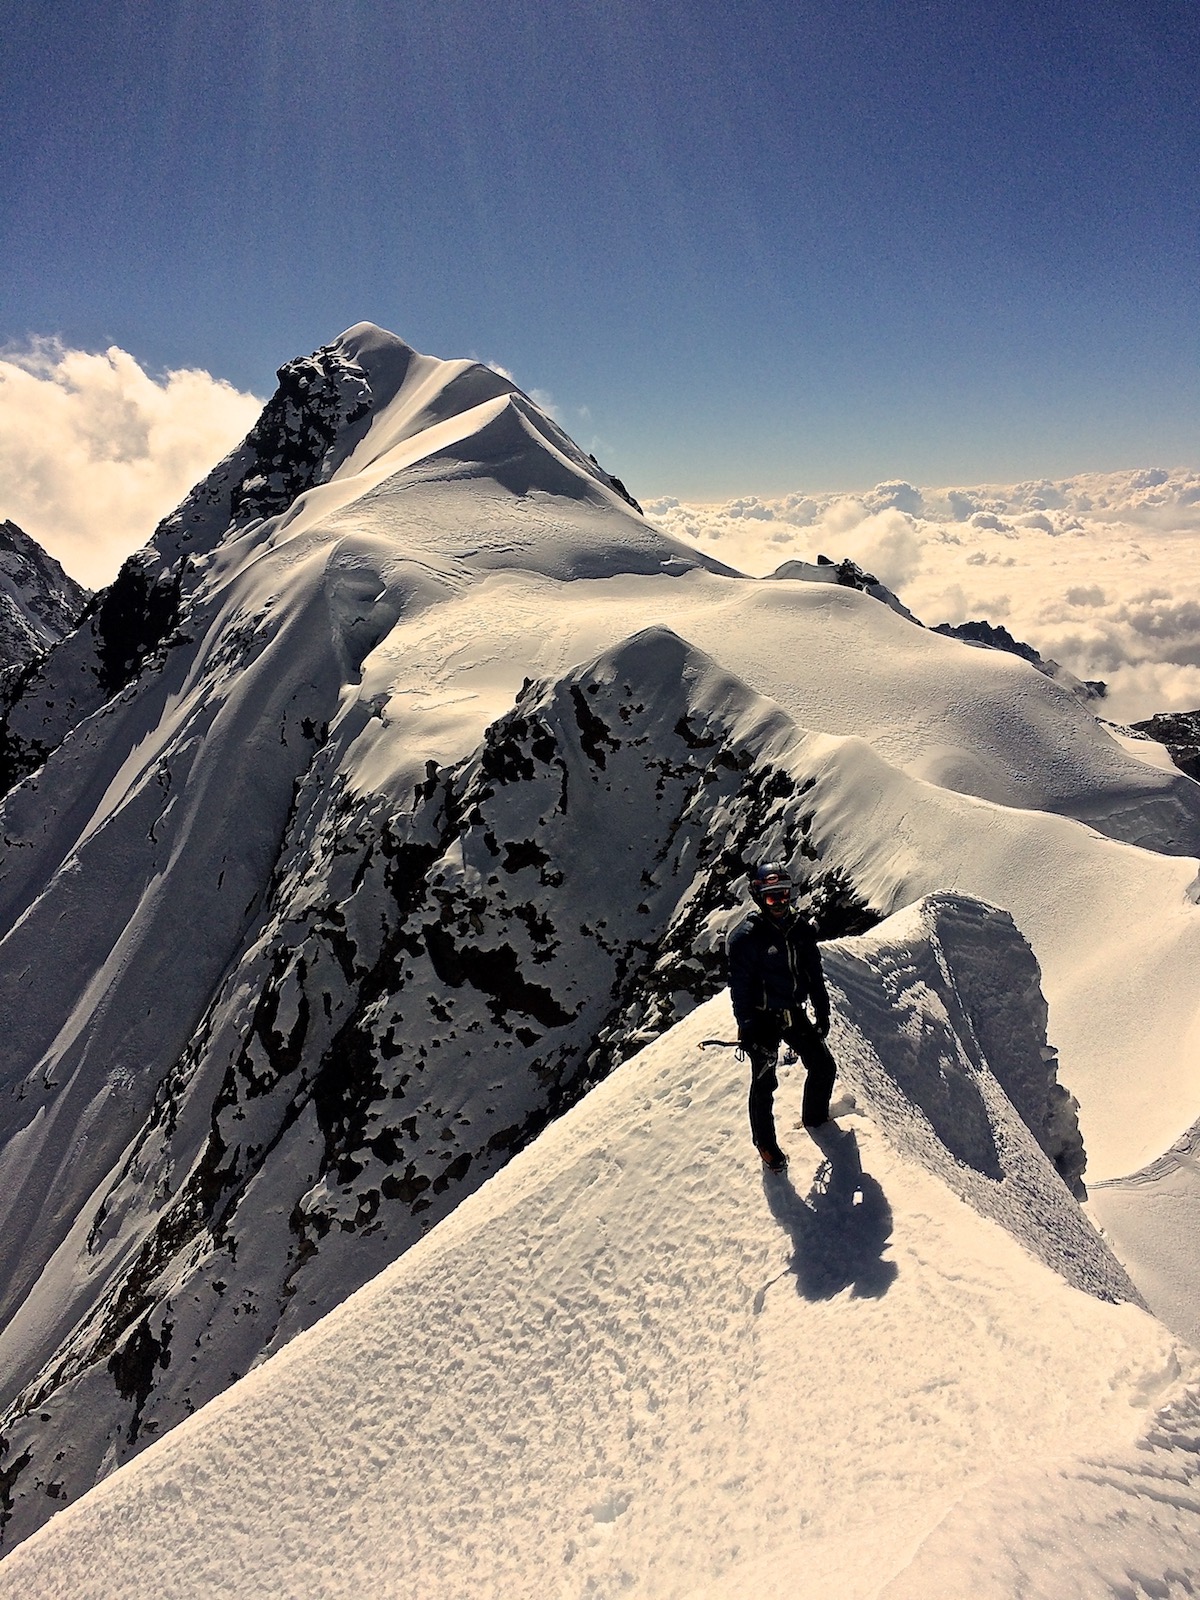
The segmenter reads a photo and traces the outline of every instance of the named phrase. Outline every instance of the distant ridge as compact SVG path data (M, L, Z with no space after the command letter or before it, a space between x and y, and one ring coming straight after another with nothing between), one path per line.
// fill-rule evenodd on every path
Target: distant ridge
M14 522L7 520L0 522L0 673L12 667L22 667L63 638L76 625L90 592L70 577L56 560Z

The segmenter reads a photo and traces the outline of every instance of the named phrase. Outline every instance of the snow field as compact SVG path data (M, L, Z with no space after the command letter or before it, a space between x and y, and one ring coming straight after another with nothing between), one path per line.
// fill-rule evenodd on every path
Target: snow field
M728 1596L871 1597L921 1572L962 1571L963 1549L936 1534L948 1517L984 1518L992 1479L1035 1474L1039 1496L1007 1491L1005 1528L1027 1587L922 1591L1063 1597L1091 1569L1108 1573L1123 1549L1150 1547L1184 1571L1200 1528L1200 1510L1177 1486L1192 1459L1175 1438L1138 1456L1152 1413L1197 1366L1147 1314L1074 1289L908 1153L909 1127L875 1122L869 1108L880 1059L853 1019L839 1012L833 1046L867 1108L813 1138L797 1130L802 1073L785 1071L776 1112L792 1165L783 1179L762 1175L745 1126L745 1070L727 1050L700 1050L700 1040L732 1034L724 994L630 1061L395 1264L282 1352L54 1520L0 1565L0 1595L97 1600L233 1595L438 1597ZM1068 1528L1055 1553L1068 1587L1042 1587L1031 1554L1047 1527ZM1111 1560L1090 1534L1119 1515L1124 1535ZM894 1008L881 980L874 1009L881 1018ZM1131 1496L1131 1464L1141 1463L1142 1491Z
M1142 1172L1095 1186L1090 1192L1088 1210L1123 1261L1129 1266L1152 1309L1172 1330L1200 1349L1200 1296L1197 1292L1196 1240L1200 1237L1200 1164L1197 1159L1200 1128L1195 1126Z
M1014 657L971 647L921 629L866 594L832 585L743 580L696 570L684 573L578 573L565 586L540 569L571 530L554 502L535 498L506 508L490 502L485 511L523 528L528 546L518 567L489 574L433 610L402 618L364 666L364 696L383 700L384 724L395 722L397 737L388 741L393 763L414 748L403 735L419 729L405 714L428 699L454 705L457 723L438 759L456 760L473 748L481 728L508 707L525 675L554 677L639 629L663 622L790 713L804 729L864 737L892 764L944 787L1011 805L1072 813L1099 805L1098 823L1124 837L1120 817L1127 814L1134 837L1159 845L1166 827L1195 839L1200 810L1186 782L1132 757L1067 693ZM408 542L419 526L422 545L451 515L455 497L441 484L439 494L416 486L392 497L377 496L323 523L327 533L353 529ZM462 549L464 517L450 524ZM409 778L396 771L398 793Z

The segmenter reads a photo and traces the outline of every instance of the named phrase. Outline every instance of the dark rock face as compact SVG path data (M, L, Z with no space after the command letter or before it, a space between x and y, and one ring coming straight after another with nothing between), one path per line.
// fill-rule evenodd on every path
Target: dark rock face
M9 712L39 677L45 656L76 627L89 599L89 592L68 576L57 562L13 522L0 522L0 793L6 792L11 784L42 763L50 747L41 739L25 737L10 729Z
M601 474L608 485L639 514L644 515L643 508L630 493L622 481L617 477L606 472L599 464L595 456L590 454L588 458Z
M918 620L889 588L880 582L877 577L848 558L836 561L824 554L819 554L814 565L802 560L791 560L780 565L772 575L774 579L829 583L868 594L911 622L920 626Z
M109 1288L3 1419L8 1460L34 1455L9 1490L16 1537L42 1520L46 1483L71 1499L91 1484L107 1453L125 1460L392 1260L620 1063L724 985L723 934L740 913L746 862L768 855L791 860L825 932L843 932L877 920L843 876L824 873L810 839L820 797L813 783L770 756L768 733L735 736L736 715L695 696L694 652L660 628L552 684L530 683L466 762L430 772L407 813L385 814L377 801L329 795L318 773L298 796L263 932L215 998L91 1219L87 1258Z
M846 558L838 562L823 554L817 554L817 566L835 567L837 580L840 586L853 588L863 592L869 592L879 584L879 578L863 569L851 559Z
M285 512L300 494L326 480L363 435L372 410L372 392L363 370L335 347L323 347L310 356L287 363L277 373L279 385L244 442L199 483L157 530L152 543L165 565L174 566L182 554L208 551L230 531Z
M1200 781L1200 710L1190 712L1162 713L1132 725L1133 731L1141 733L1165 746L1179 769L1194 780Z
M245 447L254 453L252 468L230 489L230 521L237 525L282 513L306 490L327 477L322 469L332 449L346 431L370 416L372 395L365 375L359 367L331 348L325 346L309 357L296 359L277 370L278 388L245 440Z
M939 624L931 630L936 633L1011 653L1039 668L1044 665L1043 659L1035 648L1017 639L1002 625L993 625L981 619L957 625Z
M94 618L99 689L106 700L133 681L178 624L186 562L180 562L176 568L156 576L152 552L142 550L126 560L113 583L101 592L85 617Z

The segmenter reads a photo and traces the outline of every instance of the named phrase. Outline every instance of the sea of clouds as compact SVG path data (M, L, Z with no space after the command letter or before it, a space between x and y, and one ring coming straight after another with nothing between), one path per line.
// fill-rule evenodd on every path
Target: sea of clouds
M1116 722L1134 721L1159 711L1200 709L1200 471L1145 469L1015 484L932 489L891 481L864 493L791 494L776 498L743 497L718 505L691 505L668 497L644 503L647 515L658 525L754 575L767 575L787 560L849 557L887 584L926 625L982 620L1001 625L1081 678L1106 681L1107 697L1096 709Z
M1104 714L1124 723L1161 711L1200 709L1200 471L1145 469L1016 484L930 489L894 480L866 492L745 496L717 505L690 504L668 497L644 503L649 519L748 573L765 576L789 559L850 558L882 580L926 624L982 620L1001 625L1080 677L1108 683ZM0 514L26 529L79 580L94 588L111 580L124 557L147 540L159 520L249 431L263 401L199 369L176 370L155 377L119 347L92 354L43 338L0 355Z

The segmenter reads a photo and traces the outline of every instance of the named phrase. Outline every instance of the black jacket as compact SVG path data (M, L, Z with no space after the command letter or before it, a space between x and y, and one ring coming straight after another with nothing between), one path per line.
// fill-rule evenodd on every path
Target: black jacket
M793 910L778 922L760 910L753 910L726 938L732 1006L740 1031L752 1026L755 1012L797 1010L807 1001L811 1001L815 1021L823 1027L829 1023L830 1007L815 932L808 920Z

